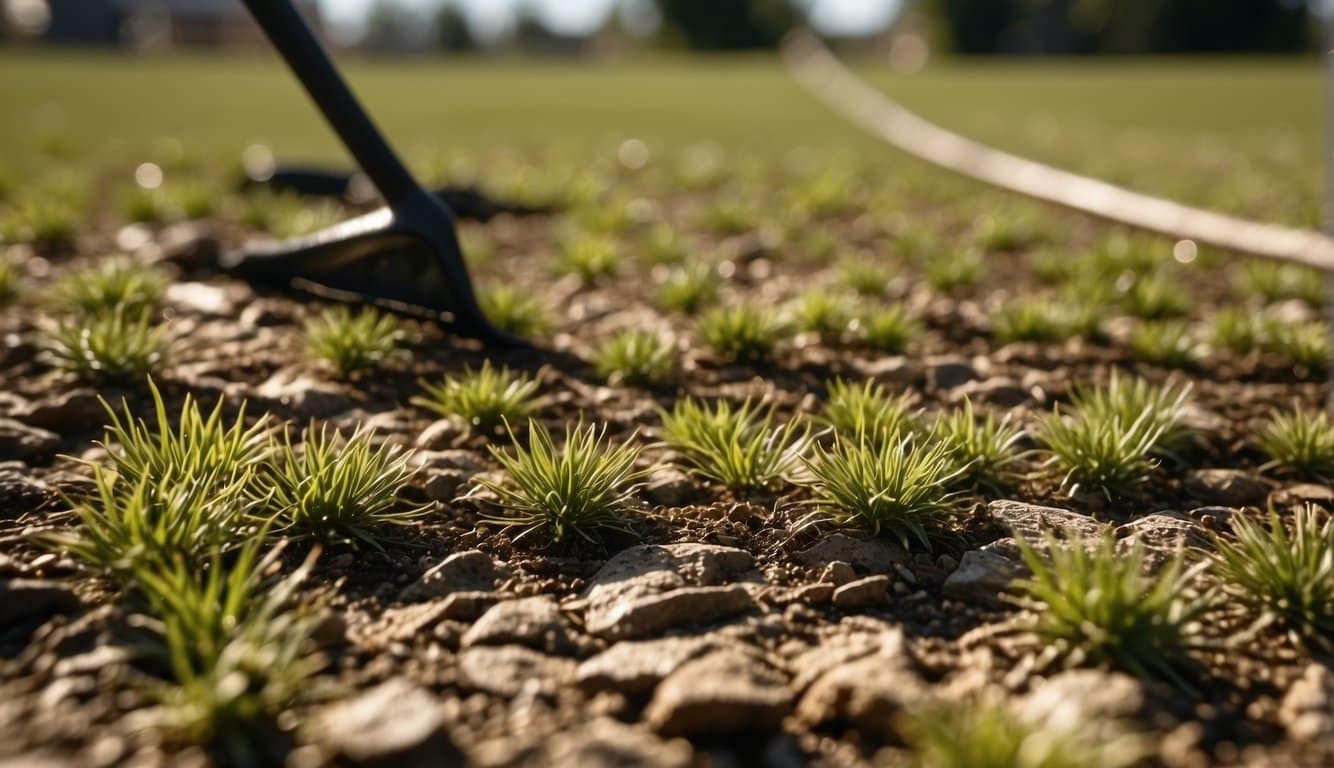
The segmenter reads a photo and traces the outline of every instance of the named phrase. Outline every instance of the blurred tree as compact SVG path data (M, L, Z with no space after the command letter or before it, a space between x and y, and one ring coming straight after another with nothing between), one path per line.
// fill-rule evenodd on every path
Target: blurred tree
M467 52L475 50L477 46L466 17L454 1L443 3L435 19L437 45L443 50L449 52Z
M774 47L785 34L800 23L801 15L790 0L657 0L663 23L662 32L665 41L672 44L682 44L693 49L714 50Z
M1306 0L1071 0L919 0L919 5L937 25L939 41L959 53L1064 53L1290 52L1310 49L1317 39Z

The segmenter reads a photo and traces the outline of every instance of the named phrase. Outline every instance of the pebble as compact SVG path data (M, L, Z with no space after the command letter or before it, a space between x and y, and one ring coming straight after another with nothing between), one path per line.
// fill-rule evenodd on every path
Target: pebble
M891 581L887 575L877 574L847 583L835 589L832 598L834 605L844 610L853 609L884 601L888 595Z
M72 612L79 607L80 601L71 588L62 583L47 580L15 578L0 580L0 627L7 627L23 621L44 620L54 615Z
M514 643L550 653L568 652L572 644L558 605L553 597L547 596L536 596L501 602L488 609L462 637L461 645L465 648L475 645L502 645Z
M752 731L763 731L777 728L789 711L792 695L784 675L754 655L735 649L716 651L683 664L659 685L645 712L645 720L659 732L669 735L727 734Z
M495 563L490 556L479 550L467 550L449 556L428 570L415 582L403 590L401 598L405 600L421 600L441 597L452 592L467 591L492 591L508 574L508 569Z
M445 719L439 701L426 690L401 678L393 678L350 699L331 705L317 714L314 725L319 744L347 763L358 766L425 768L446 764L458 764L462 761L445 728Z
M34 458L44 457L55 451L60 443L60 434L37 427L33 427L14 419L0 418L0 461L27 461Z
M573 680L577 662L569 659L549 655L518 645L487 646L475 645L460 652L457 659L460 682L464 687L504 697L514 697L524 693L554 696Z
M835 561L842 561L870 573L892 573L895 564L907 559L907 553L898 545L882 539L867 539L855 538L843 533L832 533L794 556L798 562L811 567L824 567Z
M673 637L641 641L622 641L614 644L606 650L582 662L576 671L575 680L581 688L589 692L614 690L629 696L638 696L650 693L660 681L686 662L718 647L721 641L710 635Z
M1192 470L1188 473L1184 481L1184 489L1193 497L1208 505L1216 505L1228 507L1263 506L1270 489L1268 484L1244 471L1224 468L1205 468Z

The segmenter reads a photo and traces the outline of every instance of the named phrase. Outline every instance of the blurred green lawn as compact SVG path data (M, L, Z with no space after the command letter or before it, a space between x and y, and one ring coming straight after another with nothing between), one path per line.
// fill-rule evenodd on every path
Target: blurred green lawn
M1136 187L1218 207L1298 223L1315 223L1321 186L1321 73L1318 59L1287 60L1051 60L947 62L908 76L864 62L859 71L913 109L960 132L1003 147ZM826 112L793 83L774 58L697 58L659 56L593 63L511 60L347 61L347 74L380 123L409 154L448 148L480 150L508 147L579 153L634 135L666 149L710 139L732 151L764 154L795 146L869 157L891 153ZM0 92L6 116L0 123L0 164L23 171L37 148L57 140L87 163L122 162L173 137L192 154L234 158L247 143L268 142L284 158L337 159L339 148L288 74L270 56L181 54L128 58L109 53L0 51Z

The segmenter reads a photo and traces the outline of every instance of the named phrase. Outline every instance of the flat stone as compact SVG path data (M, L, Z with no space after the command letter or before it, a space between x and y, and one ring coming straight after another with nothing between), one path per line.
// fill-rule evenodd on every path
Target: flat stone
M16 578L0 580L0 627L6 627L23 621L42 620L54 615L72 612L80 607L80 601L71 588L62 583L45 580Z
M1184 489L1193 497L1209 505L1217 505L1229 507L1254 506L1263 506L1270 490L1269 484L1244 471L1226 468L1206 468L1191 470L1184 479Z
M719 650L687 662L672 673L659 685L645 712L645 720L659 732L670 735L726 734L753 731L767 731L778 727L790 708L791 693L784 675L756 657L738 650Z
M603 637L624 639L648 637L676 627L713 622L755 608L755 603L750 593L740 584L723 586L683 587L664 592L626 599L599 612L594 620L586 619L586 629L589 633Z
M832 598L836 588L834 584L824 582L804 585L790 592L791 600L809 605L819 605L829 602Z
M724 546L693 543L666 545L641 545L626 549L607 561L590 580L578 603L585 607L585 627L592 633L606 632L610 636L628 638L633 634L622 634L613 626L630 615L637 615L643 626L661 626L662 617L671 615L687 621L683 612L694 597L699 603L698 610L707 613L706 602L719 606L738 603L740 597L734 594L684 593L670 598L660 605L640 600L687 587L717 586L741 579L759 580L753 569L753 558L746 551Z
M330 382L321 380L294 369L282 369L257 386L254 392L255 397L286 408L302 418L327 418L348 410L353 406L353 398L347 389Z
M718 647L719 641L711 636L672 637L643 641L622 641L581 663L576 671L576 682L587 692L614 690L629 696L638 696L650 693L660 681L686 662Z
M1077 669L1059 672L1046 678L1032 691L1017 701L1017 714L1033 722L1077 724L1107 719L1116 720L1132 718L1144 707L1145 693L1141 682L1127 674L1091 669Z
M11 519L37 510L55 498L55 494L47 484L28 475L25 470L26 466L17 461L0 465L0 520Z
M825 638L818 644L803 651L791 659L788 666L793 673L791 687L798 694L805 692L815 681L834 668L860 658L878 653L891 657L896 657L903 653L903 634L898 628L888 625L878 631L854 627L846 620L834 633Z
M229 317L235 313L235 305L226 290L200 282L188 281L171 283L167 288L164 295L165 301L176 308L203 315L218 317Z
M545 595L505 601L492 606L462 637L461 645L465 648L475 645L494 645L517 644L551 653L559 653L569 651L571 643L560 609L554 598Z
M414 442L416 449L437 450L450 448L458 440L466 434L466 430L462 426L452 419L440 419L435 421L420 433Z
M942 593L945 597L962 601L997 605L1013 580L1027 572L1022 564L996 551L983 549L964 553L955 569L945 580L942 586Z
M96 391L91 389L76 389L28 403L12 412L12 418L29 426L53 431L61 434L83 432L105 422L107 414Z
M840 586L856 579L856 572L851 564L847 562L839 560L835 560L827 564L821 575L821 581L830 583L836 586Z
M416 450L409 461L412 466L427 470L456 470L469 475L484 471L486 467L471 451L455 449L446 450Z
M600 717L550 735L505 737L486 742L469 754L470 763L481 768L512 768L516 766L539 766L557 768L684 768L693 765L693 751L689 743L681 739L663 739L644 728L623 723L608 717Z
M1328 741L1334 738L1334 675L1328 667L1320 663L1309 663L1300 678L1292 684L1282 700L1279 711L1279 721L1286 728L1289 738L1299 742Z
M401 678L393 678L352 698L329 706L317 715L314 727L319 745L352 765L391 768L402 766L427 768L432 766L460 764L462 759L445 730L445 719L438 701L427 691Z
M452 554L428 570L415 582L403 590L400 597L405 600L420 600L436 598L455 591L484 592L493 590L500 581L508 575L507 569L498 565L486 554L477 549Z
M421 471L419 484L428 498L444 503L453 502L459 495L459 490L467 481L470 476L460 470L448 469L439 470L435 469Z
M1280 507L1290 507L1308 503L1321 505L1327 507L1334 506L1334 487L1311 483L1297 483L1283 488L1274 492L1271 496L1271 500L1274 505Z
M907 554L898 544L882 539L867 539L855 538L843 533L834 533L824 537L794 557L798 562L811 567L822 568L835 561L848 563L872 574L894 572L894 565L907 560Z
M1146 563L1157 569L1188 548L1209 549L1213 545L1205 531L1198 523L1180 516L1155 513L1137 519L1116 528L1117 551L1123 553L1131 552L1137 541L1146 550Z
M672 467L662 467L652 471L641 490L642 495L654 505L669 507L677 507L686 503L694 491L694 486L689 476L685 473Z
M888 594L891 582L887 575L877 574L844 584L836 589L831 597L836 607L846 610L858 608L875 603L883 603Z
M460 683L465 687L503 697L514 697L526 692L549 696L554 695L573 680L576 667L575 661L542 653L523 646L515 645L494 646L475 645L460 652L457 658Z
M1060 538L1082 537L1086 542L1095 541L1107 531L1108 526L1090 517L1064 509L1035 505L1013 500L996 500L987 505L987 512L1015 535L1024 539L1035 551L1043 552L1047 549L1044 532L1050 531ZM1018 558L1018 547L998 546L994 548L1003 553Z
M1014 408L1038 399L1032 389L1026 388L1014 380L1006 377L995 377L984 380L967 382L953 389L950 394L950 400L957 402L967 399L976 404L985 404L1005 408Z
M47 456L56 450L60 443L60 434L37 427L30 426L14 419L0 418L0 461L27 461L33 458Z
M832 665L807 687L796 709L796 718L809 727L819 727L837 724L851 725L869 733L888 738L894 736L894 724L900 712L918 705L928 698L927 686L914 669L908 655L902 650L901 635L899 642L882 642L877 652Z

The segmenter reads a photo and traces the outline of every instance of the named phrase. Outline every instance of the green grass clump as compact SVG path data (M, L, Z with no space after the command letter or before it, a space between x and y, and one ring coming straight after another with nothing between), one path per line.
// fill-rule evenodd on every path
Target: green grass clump
M982 695L962 702L929 706L908 716L903 725L907 742L914 755L912 764L921 768L1128 768L1139 765L1145 754L1141 737L1128 731L1117 721L1091 721L1081 718L1064 718L1054 714L1038 720L1018 715L1007 708L999 695Z
M721 358L731 361L758 361L770 357L787 328L775 312L768 308L747 303L736 303L710 309L699 318L696 324L697 331L705 345Z
M894 275L893 271L879 263L871 260L871 256L861 254L857 256L845 258L840 261L837 268L837 273L840 284L861 296L869 298L878 298L884 296Z
M52 285L46 297L52 308L86 317L116 313L134 316L155 311L159 308L168 283L167 277L159 271L124 257L111 257L91 266L67 272Z
M464 369L462 375L446 377L439 386L420 381L425 396L413 398L413 403L449 419L456 419L477 434L490 434L506 424L520 421L529 417L536 408L535 395L539 386L537 381L504 367L495 368L487 360L479 370Z
M1224 590L1258 614L1261 627L1277 622L1300 640L1327 652L1334 650L1334 526L1327 517L1322 524L1314 507L1306 505L1298 509L1293 519L1291 532L1276 512L1270 510L1268 527L1243 515L1234 515L1231 525L1235 540L1215 535L1214 570L1224 582Z
M53 367L72 373L81 380L93 383L122 382L140 379L159 368L167 355L168 343L165 327L154 325L146 311L134 316L118 311L85 318L64 318L51 325L45 330L42 342L44 359Z
M1122 298L1124 308L1132 316L1147 320L1159 320L1172 317L1178 317L1187 313L1192 305L1188 289L1177 281L1161 273L1156 273L1141 277L1133 282Z
M593 353L591 361L598 376L611 385L623 384L635 386L653 385L664 381L671 376L677 362L675 344L671 338L650 331L627 329L612 335L601 343Z
M809 429L801 420L791 419L779 427L772 408L765 410L747 400L737 409L726 401L718 400L710 407L689 397L677 401L670 412L661 412L663 443L682 454L691 472L738 491L766 489L791 478L801 467L801 458L810 443Z
M758 217L753 208L746 205L728 200L721 200L710 206L704 213L702 222L707 229L716 234L725 236L740 235L756 229Z
M397 351L406 335L397 317L381 312L372 307L364 307L354 313L344 305L329 308L306 320L303 327L308 352L313 358L327 362L341 375L383 367Z
M1200 358L1200 350L1192 335L1190 327L1187 323L1177 320L1158 320L1137 323L1132 329L1128 341L1129 349L1136 358L1145 362L1171 368L1185 368L1195 363Z
M570 239L562 245L555 265L560 274L571 274L577 276L583 285L590 286L602 278L614 275L620 264L620 255L615 241L605 236L596 236L584 234Z
M665 278L656 290L655 299L658 306L664 310L692 314L716 302L718 297L720 279L715 270L702 263L695 262L680 265L668 271Z
M977 286L981 281L984 270L982 255L973 249L960 252L943 252L933 255L931 259L924 264L924 275L929 286L936 291L950 295L956 295L965 293Z
M135 223L160 224L180 217L181 213L174 200L162 189L148 189L136 186L123 195L120 201L121 215L127 221Z
M1123 492L1146 479L1158 465L1153 454L1163 452L1180 439L1178 424L1187 390L1154 387L1143 381L1114 378L1106 387L1076 390L1072 395L1070 407L1063 412L1055 410L1040 420L1037 437L1045 445L1046 464L1055 466L1064 472L1062 485L1074 492L1082 485L1098 488L1108 495Z
M224 557L215 552L202 570L178 559L155 569L141 569L136 573L135 590L146 609L147 625L157 637L145 646L148 658L161 664L168 678L144 683L144 689L155 705L143 714L171 740L214 747L236 766L267 762L265 742L279 733L278 717L306 693L324 661L312 648L311 637L315 623L310 612L292 607L298 585L306 578L314 559L278 582L266 581L263 574L276 564L277 549L262 559L258 556L259 537L250 539L234 557Z
M688 255L688 248L684 238L671 225L663 223L653 227L644 238L642 247L645 258L648 264L664 264L677 265L685 262Z
M1324 287L1320 271L1300 266L1255 260L1244 263L1232 276L1234 290L1243 299L1256 298L1268 303L1289 299L1298 299L1317 307L1323 305Z
M264 487L270 490L265 502L277 515L277 521L286 534L342 543L365 543L379 548L387 528L409 524L427 512L427 506L401 508L397 495L415 472L409 465L410 454L389 443L375 447L371 432L360 430L347 437L323 427L316 430L312 424L299 448L294 446L288 434L264 479Z
M846 297L822 288L815 288L805 292L795 302L790 310L796 330L815 334L821 338L834 339L848 331L853 316L852 309L853 302Z
M533 294L522 292L509 284L499 283L487 286L479 291L477 297L479 305L486 317L499 329L524 338L536 338L547 332L551 326L551 319L544 304Z
M992 334L998 345L1021 341L1044 343L1062 342L1074 334L1068 309L1065 305L1046 298L1023 298L1005 304L993 317Z
M915 428L915 414L911 411L912 395L908 392L892 397L883 385L869 379L856 386L841 379L834 379L827 384L827 400L818 421L829 428L837 435L855 442L864 440L875 443L896 442L910 434Z
M71 243L76 237L83 218L79 206L57 195L43 194L28 196L6 211L0 213L0 241L11 243L27 243L37 245L54 245Z
M1009 415L999 420L990 411L982 421L976 418L971 400L965 398L963 406L938 417L931 436L947 449L961 472L957 479L970 485L998 489L1012 486L1021 477L1015 468L1023 459L1026 453L1018 444L1026 436L1023 429L1010 423Z
M21 274L20 269L11 258L0 251L0 308L14 301L19 296L19 286Z
M1329 328L1322 322L1289 323L1269 320L1265 325L1261 342L1264 349L1305 374L1324 372L1330 363Z
M860 312L856 321L860 341L869 348L883 352L896 354L905 352L921 336L922 330L921 324L902 303L896 303L885 307L873 307Z
M1261 347L1264 337L1264 328L1258 313L1250 309L1234 307L1219 308L1210 321L1211 338L1214 345L1240 355L1245 355Z
M1143 678L1157 677L1189 690L1187 679L1199 666L1190 652L1201 644L1198 622L1214 605L1214 594L1199 587L1199 577L1209 563L1203 562L1186 569L1181 554L1173 558L1154 575L1145 575L1145 552L1138 540L1129 552L1118 551L1114 537L1108 534L1094 544L1076 537L1062 542L1047 532L1046 541L1049 554L1045 557L1026 541L1019 539L1021 554L1032 575L1015 583L1019 603L1033 612L1028 628L1069 666L1109 666Z
M885 533L895 537L906 549L914 539L930 550L930 535L955 513L955 495L948 487L961 473L948 448L941 444L917 445L913 438L876 442L840 437L836 432L832 447L827 450L816 444L813 457L804 461L810 476L802 482L811 491L813 511L798 527L826 520L839 525L863 527L876 535Z
M512 454L491 446L490 451L506 472L506 481L497 483L484 478L479 481L481 486L499 496L501 512L482 516L484 520L509 528L522 528L518 539L538 531L546 531L553 542L560 542L572 533L591 541L596 530L612 530L631 533L627 516L639 506L636 491L645 472L634 468L640 452L632 437L619 445L605 440L606 428L599 430L591 425L567 426L563 446L557 449L548 430L538 422L529 420L528 448L516 443Z
M1290 413L1274 412L1256 439L1257 445L1269 460L1261 469L1278 469L1318 478L1334 478L1334 426L1325 410L1311 410L1296 406Z

